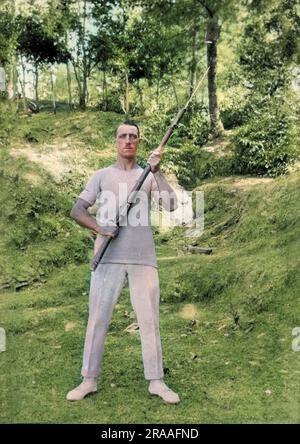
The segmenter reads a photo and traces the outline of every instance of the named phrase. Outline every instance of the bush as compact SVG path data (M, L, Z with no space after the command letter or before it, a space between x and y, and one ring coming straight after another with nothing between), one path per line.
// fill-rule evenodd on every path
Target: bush
M16 115L9 101L5 100L0 100L0 117L1 115L0 122L0 147L7 146L9 143L11 135L11 133L15 124L16 116Z
M97 106L97 108L101 111L108 111L123 114L123 112L122 105L120 99L121 95L118 90L108 91L107 99L105 101L102 97Z
M179 148L168 148L164 155L164 169L166 172L175 173L176 176L180 185L187 189L192 189L199 185L202 180L212 177L230 175L234 169L233 156L228 155L216 158L214 154L206 151L190 143L185 143Z
M210 154L202 151L197 147L189 143L185 143L179 148L168 148L164 155L164 169L166 172L175 173L178 180L179 184L185 188L190 189L194 188L197 184L197 180L199 179L199 171L197 171L197 166L202 164L199 161L200 157L210 157Z
M210 133L210 123L208 110L206 106L201 103L193 102L189 107L183 117L177 128L174 132L172 138L172 144L176 146L182 143L182 139L189 139L194 145L201 146L205 144L208 141Z
M243 125L247 121L249 117L250 110L249 103L245 99L242 94L238 91L235 92L237 93L233 96L229 94L220 106L220 116L225 129L231 129L235 127Z
M161 140L165 133L167 128L170 124L169 120L165 116L164 112L155 112L150 115L145 116L139 121L141 132L141 137L143 144L147 149L152 150L156 148Z
M244 174L254 174L274 177L286 173L288 168L288 165L294 161L296 157L295 149L292 137L292 123L288 115L281 110L268 106L253 116L249 122L237 132L233 140L234 162L234 168L237 173Z
M210 131L210 126L208 112L207 108L203 105L198 103L195 103L190 105L186 112L179 123L177 128L175 128L171 137L169 144L174 147L182 146L183 140L190 140L194 145L201 146L208 142ZM143 137L147 144L148 148L155 148L174 119L178 110L173 108L166 112L162 111L158 111L146 116L145 121L145 129L143 132Z

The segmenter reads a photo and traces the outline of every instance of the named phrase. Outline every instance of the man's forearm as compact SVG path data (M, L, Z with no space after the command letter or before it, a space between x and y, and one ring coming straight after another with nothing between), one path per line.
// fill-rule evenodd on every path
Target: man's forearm
M70 215L78 224L95 232L97 232L98 226L96 220L88 213L87 209L90 205L82 199L78 199L71 211Z
M100 227L95 219L88 213L87 209L90 205L88 202L82 199L78 199L71 211L70 216L80 225L91 230L96 234L100 234L104 236L116 237L118 235L119 227L117 226L111 227L113 226L107 227Z
M173 189L168 183L162 172L160 170L152 174L153 175L157 184L163 207L168 211L173 211L177 209L178 205L177 197L176 194Z

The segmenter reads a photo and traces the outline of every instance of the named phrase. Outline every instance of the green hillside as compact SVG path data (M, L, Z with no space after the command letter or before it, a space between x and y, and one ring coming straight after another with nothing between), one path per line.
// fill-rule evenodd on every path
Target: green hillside
M273 179L256 178L248 176L211 177L202 181L196 188L205 192L205 230L201 237L187 237L185 227L155 234L161 286L161 333L167 383L180 394L182 401L178 406L167 406L149 396L143 374L139 334L124 331L134 320L129 300L129 290L125 288L115 309L107 340L99 393L79 403L68 403L64 396L79 380L88 305L89 269L88 261L93 243L92 236L69 219L69 211L88 175L97 168L110 164L113 158L113 129L123 118L117 114L88 112L60 115L59 119L45 113L24 119L10 128L11 145L1 152L0 196L2 209L0 221L1 237L0 325L7 331L7 350L0 355L1 407L0 422L90 423L276 423L298 423L300 419L299 403L300 399L300 355L292 350L292 329L300 325L299 274L300 202L300 172L296 168L288 175ZM210 255L191 253L191 247L213 248ZM144 141L141 151L141 161L145 160L149 148Z

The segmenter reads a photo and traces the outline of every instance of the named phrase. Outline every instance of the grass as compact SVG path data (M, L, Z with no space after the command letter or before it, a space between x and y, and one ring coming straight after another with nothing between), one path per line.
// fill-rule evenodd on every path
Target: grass
M296 172L288 176L245 187L246 179L232 177L205 181L201 187L205 192L205 232L200 238L187 238L183 228L155 235L161 286L161 335L167 383L178 392L182 400L178 406L169 406L147 393L147 384L143 377L139 334L123 331L132 321L128 287L124 288L114 312L107 340L98 393L77 404L65 401L66 393L80 382L80 372L88 306L90 240L86 241L85 234L71 231L75 247L64 234L72 229L66 223L68 205L73 195L64 200L67 188L57 189L41 212L45 217L51 214L62 234L44 239L33 236L28 238L19 260L16 246L10 251L6 243L2 244L5 280L12 265L19 273L18 260L44 273L17 292L13 288L3 289L0 298L0 324L7 331L7 351L0 354L0 400L1 404L0 423L239 423L298 423L300 419L299 353L292 351L292 329L300 325L299 272L299 205L300 174ZM3 185L11 180L16 162L7 162L0 193L4 203L8 188ZM188 254L186 248L189 244L213 248L213 255ZM47 266L41 259L41 248L54 252L60 246L58 257ZM77 247L80 259L75 264L71 257ZM20 193L28 197L21 174ZM61 204L56 213L51 210L52 203ZM11 227L20 228L17 220L12 220ZM25 212L21 211L21 220L26 225ZM39 186L33 191L36 198ZM2 230L7 221L2 219ZM8 243L9 234L3 238Z
M297 317L287 316L289 310L271 310L257 317L254 329L249 331L234 325L227 303L221 300L206 304L195 304L198 310L197 323L179 316L183 305L162 303L161 308L161 327L164 356L164 364L168 369L166 380L182 396L182 402L177 406L167 406L147 394L143 373L138 334L128 334L123 331L133 320L127 317L130 310L128 290L124 290L114 314L107 340L99 394L88 398L82 403L69 403L65 401L65 393L78 383L87 311L87 286L77 290L76 294L65 296L60 280L65 275L74 280L87 283L87 267L81 266L62 271L48 282L47 287L23 292L21 303L18 296L11 294L1 302L2 323L8 332L8 350L1 355L1 377L4 390L1 390L2 422L83 423L219 423L244 422L299 422L299 413L296 407L299 400L297 376L299 356L291 351L291 328L297 324ZM166 279L166 269L161 267L160 276L162 280ZM74 328L68 331L66 327L71 321Z

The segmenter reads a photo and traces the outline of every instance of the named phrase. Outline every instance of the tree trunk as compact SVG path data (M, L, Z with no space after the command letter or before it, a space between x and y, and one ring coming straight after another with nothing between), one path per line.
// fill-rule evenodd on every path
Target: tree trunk
M129 85L128 74L126 71L125 76L125 94L124 101L125 113L127 117L129 113Z
M197 67L198 63L197 54L197 42L198 30L197 28L195 23L192 32L192 58L190 68L190 81L189 96L190 98L196 86L197 80Z
M68 101L70 110L74 109L73 108L72 97L71 80L71 74L69 62L68 60L66 63L67 76L68 92Z
M157 80L156 96L156 102L157 106L159 106L159 102L160 90L160 79Z
M87 89L87 85L85 73L83 71L82 87L80 97L79 106L81 110L85 110L86 108Z
M207 21L207 30L206 34L207 52L207 63L210 68L208 72L208 86L209 108L210 117L212 129L216 136L223 134L224 129L223 125L221 121L218 107L216 89L217 91L216 81L217 59L217 43L220 33L220 26L218 22L218 18L216 14L210 16L209 14Z
M82 46L83 61L82 78L82 86L79 103L79 106L81 110L85 110L86 109L86 105L87 83L87 58L85 46L86 27L87 7L87 1L85 0L83 2L83 25Z
M51 70L51 89L52 95L53 111L55 115L56 113L56 101L55 86L54 77L52 69Z
M72 62L75 76L77 82L79 97L79 101L80 103L80 98L82 94L82 89L80 75L79 73L80 71L78 68L78 72L75 65L75 62Z
M71 78L71 75L70 64L69 60L67 60L66 65L67 76L68 94L68 102L70 110L74 109L73 108L72 99ZM67 49L68 47L68 35L66 32L65 37L65 45Z
M36 104L38 105L39 96L38 93L39 79L38 66L36 62L35 67L35 96Z
M18 88L17 87L17 66L16 55L14 54L11 59L11 62L9 68L9 77L7 89L8 93L8 99L12 101L16 99L17 95Z
M17 103L16 112L18 113L20 109L20 99L18 89L17 87L16 92L16 105ZM18 86L19 75L18 77L18 72L16 69L16 83Z
M108 105L108 96L107 89L106 74L106 70L104 67L103 72L103 111L107 111Z
M17 98L18 86L17 87L18 82L17 63L17 58L16 54L15 49L15 47L11 59L9 76L8 91L8 98L13 101ZM10 3L10 10L13 17L14 19L15 17L15 8L16 10L15 4L15 0L11 0Z
M88 106L89 102L89 95L88 82L86 78L86 88L85 86L86 91L85 95L86 99L86 106Z
M175 86L175 83L173 79L172 78L171 83L174 94L175 99L176 101L177 108L179 111L180 107L179 102Z
M141 114L143 114L145 109L144 107L143 94L142 88L141 88L139 80L137 80L137 89L139 97L140 105L140 110Z
M20 83L21 87L22 94L23 106L24 111L26 111L27 107L26 98L26 90L25 92L26 84L26 76L25 65L21 57L22 76L22 81L20 77L19 78Z

